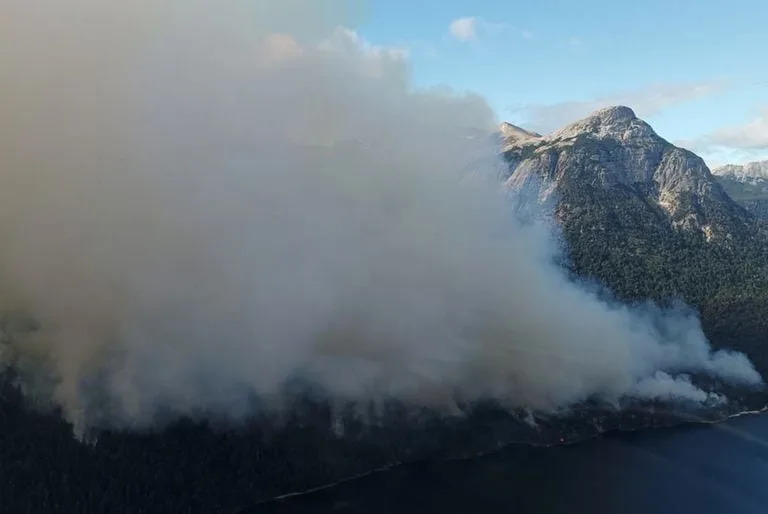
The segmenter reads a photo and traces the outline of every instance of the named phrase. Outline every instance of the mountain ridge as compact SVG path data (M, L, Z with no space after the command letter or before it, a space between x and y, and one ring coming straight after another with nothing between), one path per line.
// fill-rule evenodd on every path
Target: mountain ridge
M502 154L508 165L507 185L518 190L536 190L540 199L545 201L553 192L559 192L559 213L580 208L577 201L571 201L568 191L586 188L617 193L620 188L644 205L647 215L668 217L670 225L700 231L707 240L732 238L736 232L748 230L753 221L748 213L729 197L701 158L692 152L675 146L659 136L649 124L638 118L629 107L615 106L599 110L591 115L544 136L536 138L507 137L503 139Z
M738 202L759 219L768 221L768 161L758 161L740 165L731 164L718 167L712 170L713 174L730 196Z
M712 169L712 173L717 176L726 177L730 177L740 181L748 181L756 179L768 181L768 159L761 161L755 161L744 164L726 164Z

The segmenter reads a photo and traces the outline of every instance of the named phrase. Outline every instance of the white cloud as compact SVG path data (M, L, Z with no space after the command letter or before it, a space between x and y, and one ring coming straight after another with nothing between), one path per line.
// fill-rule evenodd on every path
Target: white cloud
M561 127L566 124L580 119L601 108L614 105L625 105L631 107L641 117L650 117L673 105L716 94L725 90L729 86L721 81L698 83L674 84L657 83L641 88L617 93L592 100L570 101L553 104L537 104L527 105L515 110L520 114L526 127L540 132L549 132Z
M532 31L528 30L520 30L505 22L494 21L472 16L473 17L464 17L453 20L449 26L449 32L452 37L461 42L466 43L482 39L493 38L514 38L521 37L524 39L533 39L534 35Z
M403 46L384 46L374 45L360 36L358 32L348 28L338 27L331 36L320 43L318 47L325 50L350 52L357 51L368 57L373 57L378 58L385 57L395 60L406 60L410 57L410 52L408 48Z
M261 53L262 61L266 64L275 65L292 60L300 56L302 52L302 48L292 36L278 33L267 35L262 44Z
M455 20L451 23L449 29L452 36L458 40L464 42L472 41L477 39L478 31L478 19L475 17L464 17Z
M699 137L675 142L679 146L688 148L702 155L713 168L720 164L741 163L756 160L768 159L768 106L758 110L758 114L744 123L726 126Z
M768 107L764 107L757 116L743 124L723 127L704 137L702 140L710 146L720 147L750 151L758 150L768 150Z

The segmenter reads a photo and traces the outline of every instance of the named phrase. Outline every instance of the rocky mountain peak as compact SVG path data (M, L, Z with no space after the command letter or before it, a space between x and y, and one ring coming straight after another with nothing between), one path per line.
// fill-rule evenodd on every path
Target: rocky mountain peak
M526 130L520 127L504 121L499 127L499 131L502 141L502 146L515 145L523 143L534 143L543 137L542 135L535 132Z
M600 119L610 123L615 123L621 121L631 121L637 119L635 112L630 107L619 105L615 106L611 106L598 110L591 115L591 117Z
M503 122L499 127L501 134L506 137L524 137L539 138L543 136L535 132L529 131L522 128L516 125L507 122Z
M558 216L561 220L589 208L585 203L600 201L610 213L607 218L623 220L630 225L641 219L650 224L663 219L666 226L693 230L704 234L707 240L727 237L745 223L748 216L724 191L701 158L691 152L675 146L658 136L649 124L637 117L632 109L620 105L599 110L585 118L543 137L521 137L525 129L508 130L516 136L506 138L502 152L509 166L508 186L529 192L537 191L539 200L556 199Z
M551 139L568 139L586 134L601 138L613 138L623 140L658 137L649 125L637 117L631 108L624 106L613 106L598 110L589 116L565 127L548 136Z

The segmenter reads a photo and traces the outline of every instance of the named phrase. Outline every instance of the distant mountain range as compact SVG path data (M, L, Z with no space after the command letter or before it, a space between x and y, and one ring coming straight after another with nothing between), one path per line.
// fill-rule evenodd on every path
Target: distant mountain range
M740 203L757 217L764 220L768 220L768 161L760 161L741 165L727 165L714 168L712 172L730 196Z
M663 139L628 107L617 106L604 109L548 135L540 135L506 123L500 127L501 151L507 165L503 178L509 186L551 207L565 239L569 265L575 277L600 282L622 300L631 301L683 299L700 311L705 332L715 346L735 347L748 353L763 374L768 373L768 233L751 205L733 193L733 182L751 187L763 176L753 176L761 166L752 166L713 175L700 157Z
M752 162L742 165L729 164L712 169L713 174L719 177L725 177L744 182L751 182L768 181L768 160Z

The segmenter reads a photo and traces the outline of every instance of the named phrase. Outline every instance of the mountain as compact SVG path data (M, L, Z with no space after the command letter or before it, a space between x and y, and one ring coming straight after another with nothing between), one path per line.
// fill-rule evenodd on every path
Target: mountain
M729 164L712 169L712 173L717 176L731 178L740 182L749 183L768 181L768 160L762 161L751 162L744 165Z
M749 354L763 373L768 371L768 238L760 221L732 198L700 157L663 139L628 107L618 106L600 110L585 118L548 135L535 134L507 124L500 127L501 151L507 165L503 178L507 184L528 198L550 206L564 238L569 269L577 279L598 282L624 301L643 301L651 299L663 302L681 298L700 312L704 329L714 345L739 348Z
M759 161L741 165L725 165L712 170L713 174L730 196L737 201L758 218L768 221L768 161Z
M726 240L749 229L753 221L745 211L729 197L710 172L702 159L691 152L674 146L658 136L648 124L637 118L632 110L626 107L610 107L546 136L538 136L518 129L504 139L502 148L510 170L508 184L517 190L536 191L540 199L546 202L553 193L557 193L559 218L568 220L589 214L595 207L605 211L602 222L613 220L614 229L633 230L644 227L667 232L678 227L701 233L706 240ZM510 133L509 124L501 126L502 135Z

